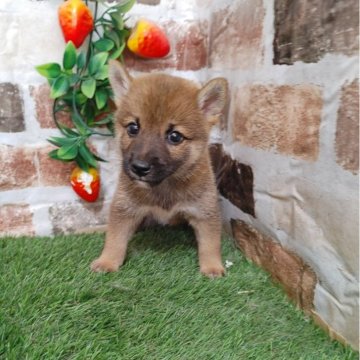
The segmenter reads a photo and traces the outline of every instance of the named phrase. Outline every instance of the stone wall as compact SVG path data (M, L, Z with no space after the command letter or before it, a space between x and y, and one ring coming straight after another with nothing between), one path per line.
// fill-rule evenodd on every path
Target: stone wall
M169 32L172 48L171 56L160 60L139 60L127 53L126 64L133 74L159 70L202 82L219 75L228 78L231 96L227 114L212 134L211 152L218 182L225 223L247 256L271 273L274 279L282 284L292 299L335 337L358 348L358 199L359 136L358 1L312 0L194 0L144 0L138 2L130 14L132 24L139 17L147 17L158 22ZM94 204L85 204L76 197L69 185L70 166L48 159L47 154L50 148L45 138L57 134L51 119L51 104L45 82L34 70L35 65L61 59L64 44L57 24L56 13L60 0L2 0L0 4L0 95L0 233L16 235L29 234L45 235L90 230L105 224L107 211L116 180L116 154L111 140L93 139L93 147L110 162L100 166L103 183L100 199Z
M211 75L222 75L228 78L232 92L227 124L223 124L217 151L216 162L222 173L221 188L223 213L241 250L251 259L271 273L272 277L283 285L287 294L333 336L358 348L359 332L358 282L359 266L358 256L359 220L358 170L359 166L359 120L358 25L359 5L357 1L307 0L284 0L266 1L245 1L223 2L221 8L213 8L210 27L209 69ZM241 180L251 173L253 188L249 188L249 183ZM236 200L239 196L244 200L248 196L247 205Z
M116 175L117 157L112 139L92 138L92 146L110 163L101 163L102 191L99 199L95 204L83 203L71 189L69 177L74 164L66 164L50 159L46 154L53 148L45 139L58 134L52 118L52 102L49 97L49 88L45 80L33 69L37 65L49 62L61 62L64 46L63 38L58 25L57 10L61 0L22 0L16 1L2 0L0 4L0 30L3 35L0 41L0 235L48 235L73 232L91 231L105 225L109 204L117 179ZM192 14L193 8L190 2L158 1L144 0L138 1L131 13L129 25L133 25L138 17L146 17L158 22L167 30L171 41L172 51L168 58L158 61L141 61L127 52L126 63L133 73L154 70L164 70L170 72L181 71L194 80L198 78L197 71L207 67L208 36L208 21Z

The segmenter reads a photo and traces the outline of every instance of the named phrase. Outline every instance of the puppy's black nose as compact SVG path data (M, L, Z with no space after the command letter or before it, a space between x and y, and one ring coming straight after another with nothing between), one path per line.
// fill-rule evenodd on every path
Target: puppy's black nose
M151 169L151 165L148 162L140 160L134 160L131 164L131 170L137 175L141 177L141 176L145 176L149 173Z

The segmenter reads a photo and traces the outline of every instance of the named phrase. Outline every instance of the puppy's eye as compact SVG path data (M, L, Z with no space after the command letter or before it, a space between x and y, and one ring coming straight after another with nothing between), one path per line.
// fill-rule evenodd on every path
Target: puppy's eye
M167 139L170 144L175 145L179 144L184 140L184 136L180 133L177 131L172 131L167 134Z
M130 122L126 127L128 135L132 137L136 136L139 132L140 128L138 124L134 122Z

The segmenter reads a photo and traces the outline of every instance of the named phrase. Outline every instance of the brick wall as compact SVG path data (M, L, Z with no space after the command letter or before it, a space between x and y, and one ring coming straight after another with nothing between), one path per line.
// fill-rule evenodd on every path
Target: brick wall
M0 235L48 235L78 231L90 231L106 225L107 212L117 177L113 167L118 163L112 140L98 138L92 140L92 144L101 156L110 161L101 165L102 188L99 200L94 204L85 203L77 197L70 187L69 179L73 164L66 164L50 159L46 154L53 148L45 139L58 133L52 118L52 102L49 97L49 88L44 79L35 72L34 66L48 62L61 62L64 45L63 38L58 26L57 11L60 0L49 0L39 1L23 0L18 2L2 1L0 5L0 29L4 35L0 41L0 118ZM169 34L172 50L170 56L165 59L145 61L126 53L126 64L132 72L160 70L171 72L184 71L188 77L196 79L198 71L207 68L208 34L209 23L207 17L194 16L194 6L189 3L177 4L172 1L160 1L145 0L137 2L131 14L129 25L133 25L138 17L147 17L159 23ZM204 10L204 4L200 4L199 8ZM64 116L63 123L68 120Z
M274 0L270 1L238 1L214 7L210 24L209 70L211 74L222 75L229 80L231 91L229 114L219 141L223 145L216 157L217 166L222 169L220 188L224 218L230 222L230 228L240 248L248 257L271 273L274 280L280 282L290 297L334 337L358 348L358 331L359 317L358 294L359 265L358 261L359 215L359 124L358 21L359 5L357 1ZM251 174L252 181L243 181L247 174Z
M159 23L168 31L172 47L171 56L160 60L140 60L127 53L126 64L132 73L162 70L202 82L212 77L223 76L228 79L231 92L228 114L213 132L211 152L218 182L225 223L246 255L273 275L275 280L281 283L291 298L335 337L358 347L358 174L359 160L358 117L359 113L358 34L358 1L352 0L339 2L331 0L222 0L175 1L171 0L141 0L131 12L131 23L140 17L148 17ZM116 181L114 169L117 159L111 139L94 139L93 146L111 162L101 165L103 184L100 199L94 204L86 204L77 198L67 182L72 167L49 159L46 138L57 133L52 122L48 88L34 70L36 64L60 60L64 44L57 25L56 12L59 0L30 1L4 1L0 3L0 30L3 35L0 41L0 183L0 233L15 235L46 235L96 229L106 223L107 210Z

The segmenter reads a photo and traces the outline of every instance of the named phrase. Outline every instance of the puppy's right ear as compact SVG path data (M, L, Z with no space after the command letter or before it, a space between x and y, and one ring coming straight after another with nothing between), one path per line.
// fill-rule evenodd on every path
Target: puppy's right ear
M226 78L216 78L209 81L200 91L198 95L198 104L200 108L208 122L211 126L218 122L221 116L223 110L226 105L227 100L228 96L228 84Z
M109 80L114 93L114 97L116 105L118 105L121 99L128 91L130 87L132 81L132 77L128 73L121 63L117 61L113 60L109 60Z

